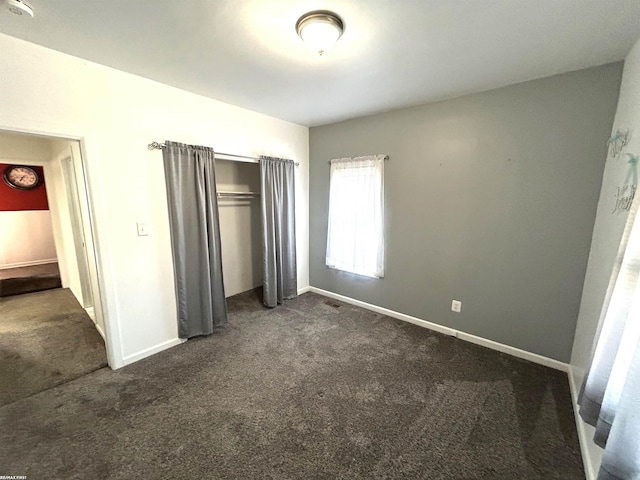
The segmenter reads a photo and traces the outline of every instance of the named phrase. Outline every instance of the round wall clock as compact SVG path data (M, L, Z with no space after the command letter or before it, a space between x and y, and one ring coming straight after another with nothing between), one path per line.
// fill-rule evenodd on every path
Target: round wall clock
M40 182L39 176L35 170L29 166L15 165L10 165L4 169L3 174L4 181L13 188L24 190L30 190L38 186Z

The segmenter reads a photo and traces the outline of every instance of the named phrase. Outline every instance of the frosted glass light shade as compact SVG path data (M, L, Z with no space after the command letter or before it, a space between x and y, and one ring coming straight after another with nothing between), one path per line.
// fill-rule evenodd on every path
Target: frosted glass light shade
M344 29L341 19L336 15L331 12L325 11L316 11L305 14L297 21L296 30L300 37L310 49L321 55L333 47L342 34Z

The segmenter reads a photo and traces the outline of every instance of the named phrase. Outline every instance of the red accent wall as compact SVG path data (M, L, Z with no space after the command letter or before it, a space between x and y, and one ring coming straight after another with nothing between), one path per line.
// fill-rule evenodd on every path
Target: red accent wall
M31 166L37 173L41 181L37 187L31 190L21 190L10 187L1 176L4 170L9 164L0 163L0 211L46 210L49 210L46 191L43 167Z

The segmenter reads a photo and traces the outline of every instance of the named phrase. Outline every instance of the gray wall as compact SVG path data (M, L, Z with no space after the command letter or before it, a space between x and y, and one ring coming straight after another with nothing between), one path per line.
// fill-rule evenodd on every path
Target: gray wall
M592 346L595 338L602 307L613 269L628 215L626 211L617 211L613 212L618 188L625 185L638 183L638 165L628 163L627 153L640 154L640 40L638 40L626 59L617 110L612 132L630 130L632 135L629 142L617 159L610 154L607 158L593 234L591 248L584 286L571 362L576 383L579 387L591 360Z
M556 359L569 361L605 159L606 146L616 107L622 67L619 63L546 78L473 95L310 129L310 285ZM328 269L324 266L329 185L329 159L379 153L391 155L385 170L385 223L386 245L385 279L374 280ZM462 313L450 312L451 299L462 300Z

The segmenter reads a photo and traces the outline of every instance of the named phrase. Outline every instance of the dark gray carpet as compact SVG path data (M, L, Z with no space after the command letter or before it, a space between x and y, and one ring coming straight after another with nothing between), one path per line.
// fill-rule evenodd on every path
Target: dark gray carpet
M107 365L104 342L91 320L68 289L56 289L4 298L0 298L0 405L4 405L79 377Z
M584 479L567 382L565 374L310 293L272 310L264 309L253 291L229 299L230 327L210 337L197 339L114 372L104 368L71 382L0 408L0 463L3 472L35 479L265 479Z
M46 264L0 270L0 297L3 297L58 288L62 287L60 274L57 263Z

